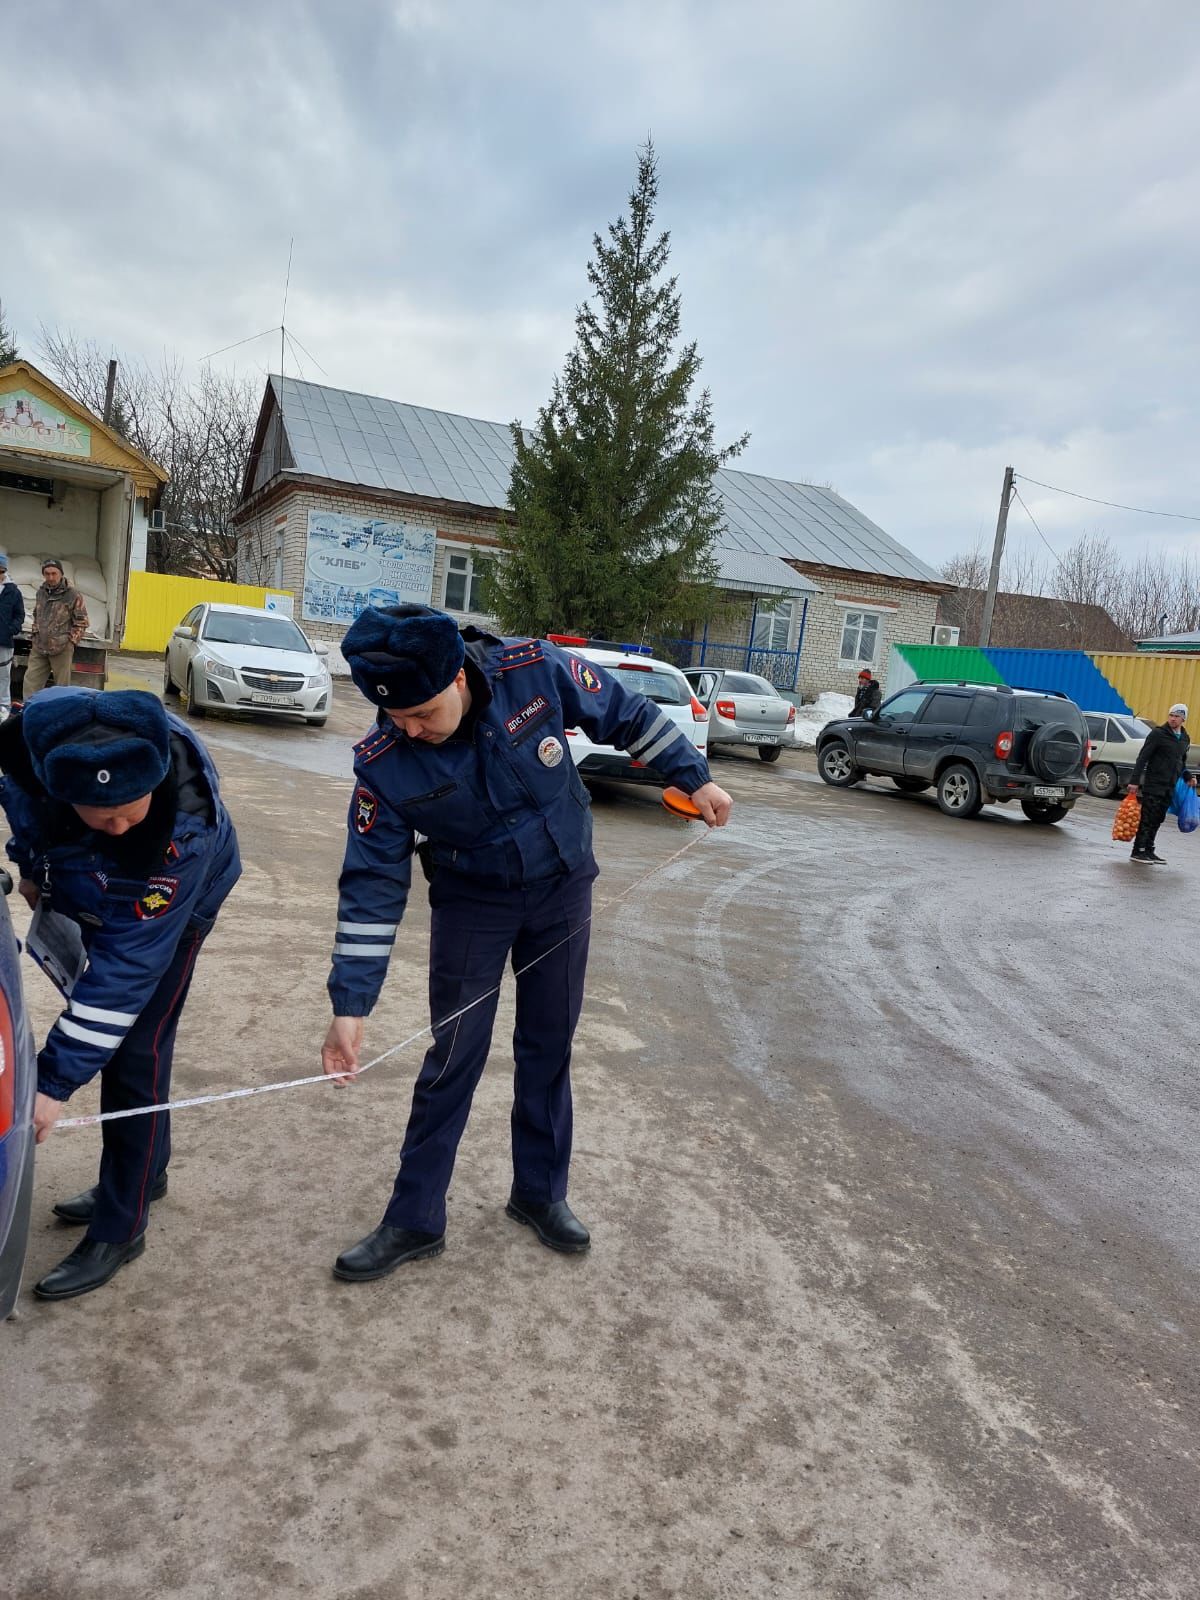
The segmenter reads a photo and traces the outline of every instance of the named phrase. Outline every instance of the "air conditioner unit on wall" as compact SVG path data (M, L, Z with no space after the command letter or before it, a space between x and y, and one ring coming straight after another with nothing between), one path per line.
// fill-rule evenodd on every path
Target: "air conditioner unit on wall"
M159 533L164 532L166 528L166 523L165 512L160 509L154 510L149 513L148 525L149 531Z
M934 625L931 630L931 643L940 646L955 646L959 644L960 628L944 625Z

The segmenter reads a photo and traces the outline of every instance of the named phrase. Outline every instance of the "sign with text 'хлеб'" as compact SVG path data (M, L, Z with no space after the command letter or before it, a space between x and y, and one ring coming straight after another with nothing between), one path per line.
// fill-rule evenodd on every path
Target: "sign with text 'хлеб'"
M390 519L367 519L319 510L309 510L302 611L304 621L350 624L367 606L385 606L408 602L430 603L432 592L435 539L434 528Z

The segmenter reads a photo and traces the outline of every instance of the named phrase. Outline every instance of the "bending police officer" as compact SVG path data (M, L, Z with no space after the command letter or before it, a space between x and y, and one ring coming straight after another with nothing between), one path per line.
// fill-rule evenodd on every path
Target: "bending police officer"
M235 831L219 795L217 774L202 743L149 693L62 687L43 690L0 728L0 800L14 833L7 851L20 868L24 898L75 920L81 930L88 961L39 1054L34 1123L39 1144L49 1136L67 1098L99 1072L102 1112L157 1104L167 1100L176 1031L200 947L241 870ZM53 1208L65 1223L87 1226L81 1243L33 1288L44 1299L68 1299L99 1287L144 1250L149 1203L166 1192L170 1144L169 1113L161 1112L103 1123L99 1181L94 1188Z
M656 704L622 687L596 666L545 641L502 639L420 605L365 610L346 634L341 647L357 686L380 711L375 729L357 746L329 994L335 1015L321 1052L325 1073L344 1081L357 1071L365 1018L377 999L407 899L416 837L430 881L431 929L429 995L434 1035L418 1077L393 1193L379 1227L336 1259L334 1274L349 1281L379 1278L409 1260L440 1254L444 1246L446 1193L474 1091L488 1056L499 985L509 954L517 971L512 1153L514 1176L506 1213L554 1250L586 1250L590 1236L566 1203L572 1132L571 1046L582 1003L594 864L590 802L566 746L566 728L580 726L597 742L617 745L688 791L711 827L725 824L733 802L710 778L705 758Z

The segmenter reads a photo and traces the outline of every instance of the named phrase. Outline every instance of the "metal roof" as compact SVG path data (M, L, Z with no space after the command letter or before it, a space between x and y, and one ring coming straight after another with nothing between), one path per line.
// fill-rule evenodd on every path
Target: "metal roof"
M280 409L295 471L315 477L499 510L506 508L513 455L509 426L288 378L268 380ZM722 539L725 549L919 581L939 582L937 574L832 490L722 468L715 476L726 524Z
M819 592L818 586L776 557L718 547L713 553L718 567L721 588L763 595L797 596L806 593Z

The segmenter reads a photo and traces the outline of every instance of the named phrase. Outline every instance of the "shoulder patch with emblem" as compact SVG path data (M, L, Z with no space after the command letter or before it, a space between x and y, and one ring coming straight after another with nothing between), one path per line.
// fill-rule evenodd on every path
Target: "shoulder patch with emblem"
M573 680L588 693L599 693L602 687L601 679L587 662L573 655L568 655Z
M359 785L354 792L352 816L355 832L362 836L368 833L374 825L378 814L378 799L365 785Z
M155 876L147 879L147 891L135 903L135 915L142 920L150 920L161 916L170 908L179 886L179 880L173 877Z
M544 659L539 640L531 639L511 644L501 651L497 659L497 672L503 673L517 668L542 662Z

